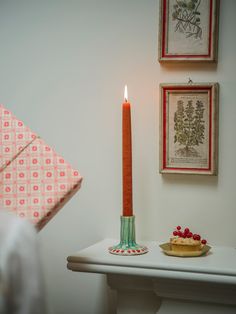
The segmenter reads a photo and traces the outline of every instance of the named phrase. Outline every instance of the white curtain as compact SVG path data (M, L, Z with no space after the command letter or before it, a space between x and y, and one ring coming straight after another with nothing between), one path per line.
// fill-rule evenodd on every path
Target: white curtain
M34 226L29 222L23 219L19 218L14 214L0 209L0 314L46 314L44 295L43 282L43 277L41 272L39 250L38 252L37 235Z

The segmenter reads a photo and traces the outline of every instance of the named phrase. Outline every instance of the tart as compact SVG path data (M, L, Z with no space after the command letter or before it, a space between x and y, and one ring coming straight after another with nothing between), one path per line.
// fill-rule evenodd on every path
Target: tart
M185 228L183 232L180 227L179 225L173 233L173 237L170 238L170 248L172 251L179 252L192 252L201 251L202 247L208 242L204 239L201 239L201 236L198 234L193 234L190 230L189 228Z

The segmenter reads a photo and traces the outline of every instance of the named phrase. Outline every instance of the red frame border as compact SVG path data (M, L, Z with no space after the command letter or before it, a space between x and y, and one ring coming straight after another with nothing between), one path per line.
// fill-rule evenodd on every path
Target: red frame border
M166 38L166 28L167 14L166 16L167 10L167 1L169 0L162 0L163 2L163 10L162 15L163 13L162 20L162 39L161 37L162 45L161 58L197 58L195 59L202 58L210 58L212 54L212 35L211 37L212 31L212 24L213 10L212 12L213 6L213 0L210 0L210 5L209 24L210 22L209 31L208 54L202 55L183 55L185 54L180 55L176 55L166 54L165 50Z
M212 171L212 98L213 86L204 86L198 85L200 86L168 86L162 87L163 93L163 112L162 117L163 125L162 123L163 139L162 137L163 145L162 150L163 155L162 162L162 170L172 170L185 171L208 172ZM167 152L166 143L166 136L167 130L166 123L167 125L166 119L166 115L167 109L166 111L167 103L166 101L167 97L167 91L173 91L175 90L184 90L182 91L191 90L207 90L210 92L209 107L209 154L208 158L209 158L208 168L181 168L167 167L167 161L166 150Z

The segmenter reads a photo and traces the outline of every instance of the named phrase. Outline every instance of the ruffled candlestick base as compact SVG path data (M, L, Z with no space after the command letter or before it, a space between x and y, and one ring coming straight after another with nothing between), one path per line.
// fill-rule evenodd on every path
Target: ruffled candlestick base
M120 243L117 245L108 248L108 249L111 254L120 255L139 255L144 254L148 252L148 248L145 246L140 245L136 243L135 236L135 216L121 216L121 220L120 239Z

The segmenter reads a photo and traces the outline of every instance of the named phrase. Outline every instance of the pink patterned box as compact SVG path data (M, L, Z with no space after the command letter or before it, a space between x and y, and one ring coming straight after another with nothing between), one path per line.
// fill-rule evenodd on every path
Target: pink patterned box
M0 207L16 212L20 217L24 217L30 220L40 230L79 189L81 185L82 178L78 171L74 170L68 163L41 139L0 104Z

